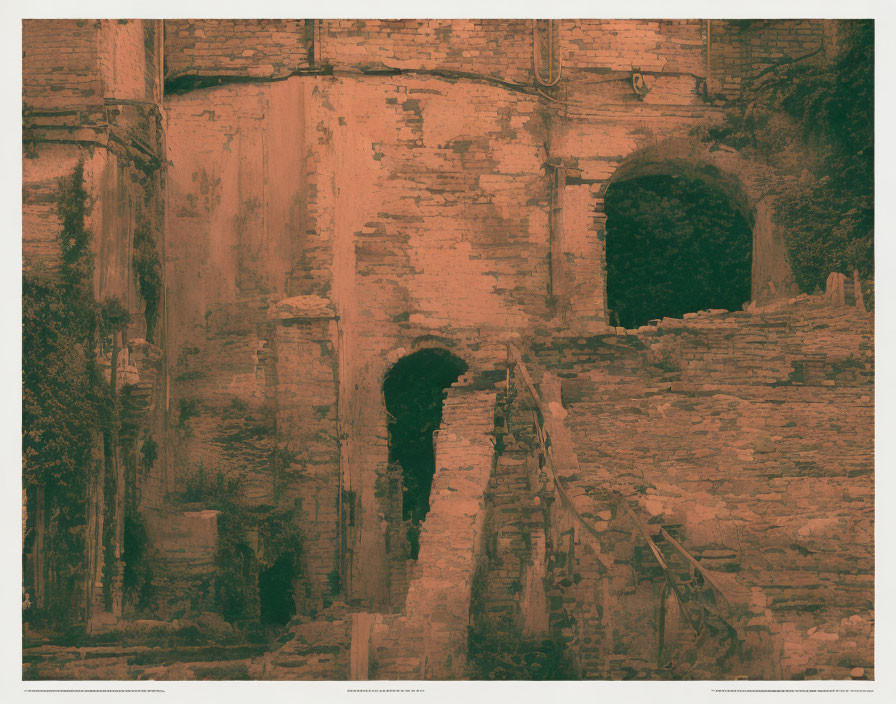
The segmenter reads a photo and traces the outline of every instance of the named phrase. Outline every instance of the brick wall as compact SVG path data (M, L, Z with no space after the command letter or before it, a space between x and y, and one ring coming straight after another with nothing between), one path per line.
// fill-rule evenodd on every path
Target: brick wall
M166 78L170 80L185 76L280 78L319 66L373 70L386 68L419 71L449 71L478 74L521 85L534 85L532 20L511 19L466 20L452 19L362 19L286 20L166 20ZM688 75L701 79L706 77L707 21L694 19L624 20L577 19L553 22L555 50L553 76L561 63L567 80L576 80L576 75L591 72L629 72L636 67L648 74ZM737 21L715 20L710 31L710 56L715 92L731 97L737 95L743 81L774 62L803 55L821 47L825 33L832 47L836 38L829 30L833 23L820 20L767 20ZM540 22L537 37L543 79L548 77L548 22Z
M78 161L85 162L85 187L88 193L87 223L93 233L96 258L95 292L99 300L113 295L139 308L129 266L131 240L137 210L144 210L149 221L160 227L160 111L152 104L159 91L155 63L155 24L141 20L99 21L71 20L27 20L23 22L24 139L25 151L23 194L25 202L24 255L26 269L38 264L53 268L58 249L54 241L59 225L54 211L59 178L70 175Z
M155 32L153 23L131 20L102 22L100 36L100 70L104 87L104 97L118 99L145 99L152 100L154 96L152 90L155 81L150 79L154 78L154 52L151 44L149 53L146 46L148 30Z
M376 587L387 560L376 492L377 467L386 461L385 423L380 384L390 363L418 339L436 335L472 364L477 358L494 360L503 354L500 341L484 331L522 330L546 314L546 198L532 197L546 186L539 146L542 122L529 98L487 85L469 86L443 80L375 77L363 82L332 78L296 78L266 86L229 87L169 98L169 259L172 404L197 401L202 411L178 440L178 472L189 473L201 464L216 471L235 471L246 478L254 500L272 501L271 475L260 454L223 454L218 442L221 409L240 399L254 415L270 417L272 404L294 404L293 386L317 360L298 352L287 328L276 329L276 380L262 372L257 351L270 344L265 317L276 302L290 297L327 296L339 318L339 380L345 437L343 447L346 489L357 493L359 532L372 544L356 547L357 560L370 562L357 582L378 603L388 596ZM286 415L278 416L276 438L294 451L314 441L318 402L310 397L294 413L294 430L286 429ZM301 486L305 509L329 513L335 504L334 484L322 481Z
M754 312L693 314L682 320L667 319L621 338L547 349L538 355L542 366L560 374L563 405L581 470L572 493L615 491L639 506L650 524L681 525L686 546L707 568L734 575L742 587L760 590L780 660L779 677L846 678L853 667L872 667L873 571L873 325L871 316L849 307L832 308L804 295L788 304Z
M172 102L168 119L168 274L170 357L174 419L178 434L176 457L181 476L196 471L200 465L212 473L236 471L244 480L248 501L271 503L274 491L272 458L275 447L275 409L269 398L277 383L270 359L277 337L266 314L271 300L285 298L287 272L293 267L292 247L301 251L300 213L301 203L301 114L291 123L285 120L266 126L262 120L270 87L247 87L237 103L226 92L214 92L200 100ZM180 422L180 408L193 405L200 415ZM226 442L229 437L249 429L245 442ZM295 180L273 176L293 173Z
M640 165L701 168L702 160L742 180L731 192L755 208L757 259L754 281L787 289L789 271L762 195L778 174L722 150L712 151L686 134L703 121L720 119L722 112L697 100L694 76L656 79L657 92L685 98L673 103L628 100L627 75L606 83L605 102L580 108L575 116L535 96L501 86L444 76L298 76L272 83L225 86L168 97L169 229L173 395L175 405L197 399L204 413L179 444L179 471L192 472L199 464L248 476L256 500L271 500L262 453L241 464L238 454L224 456L214 439L220 410L237 398L268 418L272 399L286 394L285 379L261 374L258 354L272 339L261 328L272 305L285 298L313 295L327 300L338 318L339 400L343 421L340 450L344 487L358 498L351 575L360 597L381 608L388 598L387 555L377 488L386 470L386 432L380 385L390 365L422 343L450 348L474 368L492 367L503 355L503 341L547 323L556 310L568 326L591 333L605 329L602 198L621 164L630 176ZM557 159L567 170L563 180L545 163ZM332 505L333 496L322 488L318 505Z
M634 66L645 72L689 73L699 76L705 75L704 49L704 20L612 20L585 19L559 21L558 42L565 67L571 70L599 69L617 71L631 71Z
M530 21L506 19L496 20L323 20L321 47L321 60L336 66L370 66L383 65L394 68L421 70L446 70L494 76L510 82L531 83L532 65L532 34Z
M203 19L199 20L165 20L165 54L166 80L193 75L281 77L308 66L306 20Z
M166 20L166 73L168 80L183 75L248 76L283 76L310 66L308 47L314 46L314 64L341 67L456 71L490 76L514 83L529 84L533 83L533 29L531 20L507 19L474 20L444 19L431 20L329 19L313 21L297 20ZM704 74L703 21L697 20L564 20L553 23L557 50L568 70L629 70L636 65L647 71ZM547 23L539 24L539 47L546 47Z
M700 96L706 56L706 22L694 20L565 20L554 24L565 80L546 98L532 88L532 23L527 20L327 20L312 27L303 20L171 20L164 22L167 81L187 76L254 80L167 97L167 154L152 161L161 139L155 52L159 25L142 21L26 21L23 27L26 136L38 145L25 163L25 266L56 257L55 182L84 155L98 255L97 295L120 295L139 313L129 249L137 209L147 194L157 207L163 191L157 165L168 162L166 254L174 471L152 475L154 502L198 468L241 476L250 503L301 499L314 578L320 591L334 566L339 479L353 498L355 543L348 545L353 596L380 607L390 600L382 497L377 493L386 472L386 427L380 384L391 363L422 346L446 346L477 370L503 360L504 342L550 327L556 314L567 328L590 334L605 330L602 197L614 179L668 168L694 170L731 186L732 197L743 200L755 221L754 295L766 292L769 281L786 290L791 280L774 221L774 185L801 169L800 160L776 170L687 137L693 128L725 116ZM719 85L733 92L743 77L777 59L816 47L826 27L816 22L775 21L741 29L713 22ZM315 66L330 64L335 75L286 77L310 68L308 45L313 38ZM322 308L284 317L275 312L285 298ZM648 95L635 96L630 73L635 65L647 73ZM364 75L357 70L406 70L406 75ZM199 410L192 418L179 421L181 408ZM735 378L744 371L736 364L723 369ZM483 82L458 73L501 79ZM832 396L819 407L838 409ZM451 76L414 75L439 70Z
M710 58L714 92L733 97L739 94L741 87L758 73L776 63L804 56L817 50L814 59L819 60L826 58L823 49L826 26L834 21L807 20L770 20L714 21L711 28Z
M98 31L101 24L98 20L22 20L23 57L23 98L26 104L33 107L94 103L102 103L103 89L99 66L99 52Z

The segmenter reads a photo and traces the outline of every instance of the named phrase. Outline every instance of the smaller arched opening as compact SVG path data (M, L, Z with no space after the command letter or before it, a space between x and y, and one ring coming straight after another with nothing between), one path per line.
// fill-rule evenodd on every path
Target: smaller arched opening
M286 625L296 613L296 603L294 597L296 576L298 572L297 555L293 552L286 552L278 557L273 563L259 571L258 580L259 604L259 613L261 622L268 625L281 626Z
M390 466L400 470L401 517L405 525L410 557L416 559L419 549L419 528L429 510L430 492L435 471L435 453L433 437L441 422L444 391L467 370L467 363L449 351L438 348L426 348L413 353L397 361L386 375L383 384L383 393L388 425L388 454Z
M708 309L739 309L751 296L754 216L735 183L713 167L672 160L648 164L635 162L620 170L607 189L604 200L606 219L606 274L608 315L610 324L633 329L661 317L682 317L685 313Z

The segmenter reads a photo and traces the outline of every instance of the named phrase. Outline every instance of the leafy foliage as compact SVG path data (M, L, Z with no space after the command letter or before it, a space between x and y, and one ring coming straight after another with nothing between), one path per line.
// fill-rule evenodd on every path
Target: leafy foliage
M23 478L31 499L39 486L44 487L47 510L47 570L52 591L47 598L58 619L69 619L79 612L72 605L83 568L86 485L94 443L109 423L109 388L103 379L95 357L99 315L90 291L93 262L90 232L84 226L87 196L83 186L83 166L79 164L71 177L61 181L57 211L62 225L59 237L62 258L58 277L44 272L28 272L23 275L22 315L23 319L23 394L22 421Z
M211 475L202 466L188 479L182 492L169 498L176 502L201 504L204 509L218 510L218 548L213 598L217 611L228 621L244 621L253 617L252 606L259 600L258 581L259 573L270 572L276 585L292 584L301 574L302 535L299 529L298 509L293 506L250 506L241 502L241 481L222 472ZM270 608L261 605L261 616L275 615L268 621L278 621L283 605L279 603ZM257 550L253 548L252 536L257 536Z
M52 280L25 274L23 278L23 452L26 483L52 486L74 493L83 490L83 470L90 458L92 432L100 427L100 407L106 396L92 351L93 320L89 310L70 298L65 287Z
M130 315L119 299L115 298L107 298L102 304L100 308L100 312L105 332L112 334L121 332L130 321Z
M608 304L622 326L633 328L663 316L679 317L685 313L710 308L738 309L750 296L752 237L750 226L722 192L699 180L682 177L646 176L614 184L606 193L607 234L606 247Z
M518 633L478 629L470 629L468 641L471 672L470 678L477 680L565 680L578 679L564 645L556 640L527 638Z
M198 417L201 413L200 405L198 400L194 398L179 399L178 429L189 430L188 422L193 418Z
M62 257L61 277L64 284L73 289L83 289L89 283L94 265L91 247L92 234L85 226L84 222L86 211L87 194L83 184L83 163L79 162L70 178L61 180L57 212L61 225L59 239Z
M154 572L154 562L150 553L150 544L145 525L136 503L130 499L127 504L124 522L123 538L124 556L123 587L128 593L131 602L138 611L149 611L155 607L156 592L153 584Z
M162 284L162 272L160 258L154 237L148 221L144 218L140 218L135 229L133 245L133 264L137 279L138 288L145 303L146 336L149 342L155 342L155 329L161 296Z
M831 61L818 64L799 62L783 64L759 73L745 89L742 99L723 125L706 131L706 141L721 142L774 160L794 146L815 155L806 177L787 185L777 207L776 220L783 226L791 267L800 287L807 292L823 285L828 274L835 270L849 275L856 268L864 279L873 277L874 57L874 26L872 21L850 21L844 50ZM785 114L789 120L776 119Z
M150 436L145 439L141 446L142 464L143 471L148 472L154 464L158 456L158 444L153 437Z

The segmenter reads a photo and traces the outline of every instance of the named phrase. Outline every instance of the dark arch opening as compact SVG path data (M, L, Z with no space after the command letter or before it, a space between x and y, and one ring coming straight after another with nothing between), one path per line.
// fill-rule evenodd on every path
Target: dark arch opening
M260 619L262 623L274 625L286 625L296 613L296 606L293 598L294 586L293 582L296 574L296 556L291 553L284 553L274 563L259 572L258 580L260 615Z
M432 434L440 426L444 391L467 370L466 362L444 349L430 348L420 350L401 359L390 369L383 383L384 400L388 418L389 462L398 464L401 468L403 489L402 500L402 519L409 523L408 535L412 558L416 559L420 547L417 540L419 527L429 510L430 491L435 470L435 457Z
M723 189L703 179L681 175L649 174L612 183L605 194L607 295L610 324L633 328L663 317L680 317L685 313L712 308L739 309L751 295L752 226L739 207Z

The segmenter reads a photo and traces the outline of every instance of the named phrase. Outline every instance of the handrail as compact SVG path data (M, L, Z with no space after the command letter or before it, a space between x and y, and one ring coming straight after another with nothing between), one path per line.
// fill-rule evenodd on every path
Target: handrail
M536 434L547 462L553 483L563 503L570 511L579 524L589 532L595 538L600 539L600 533L579 513L565 489L560 482L554 461L553 454L550 450L550 437L544 424L543 402L525 365L519 352L512 344L508 344L508 352L520 373L523 380L525 389L535 403L535 424Z
M508 364L512 361L520 373L524 388L535 403L535 430L555 487L563 503L570 511L579 524L599 541L600 533L578 511L560 482L550 447L550 436L544 424L544 404L519 351L512 343L508 343ZM691 619L678 585L663 555L643 524L624 497L617 496L617 505L622 507L648 545L654 558L662 569L668 584L679 603L681 612L692 629L699 634L700 630ZM730 601L716 584L708 573L690 553L662 527L661 534L666 541L696 569L700 572L706 581L730 608ZM508 368L508 382L510 370Z
M670 570L654 540L650 536L640 519L632 510L630 506L620 500L621 504L650 548L652 553L662 569L666 577L666 582L675 595L680 605L680 610L685 619L694 631L699 634L700 630L692 621L688 612L684 605L684 600L675 581L674 575L670 574Z
M723 600L730 610L731 602L720 587L716 583L708 570L701 565L699 561L695 558L674 538L667 532L665 528L661 528L660 532L664 539L690 564L702 575L704 579Z

